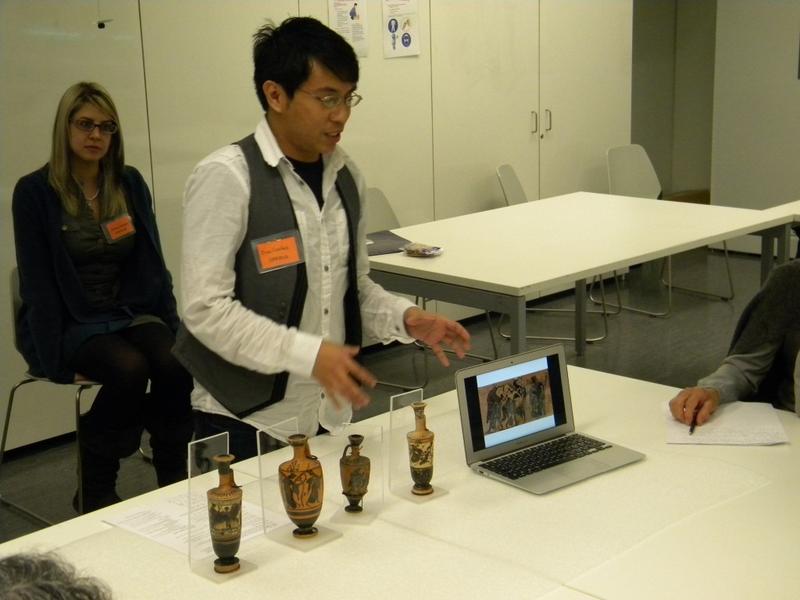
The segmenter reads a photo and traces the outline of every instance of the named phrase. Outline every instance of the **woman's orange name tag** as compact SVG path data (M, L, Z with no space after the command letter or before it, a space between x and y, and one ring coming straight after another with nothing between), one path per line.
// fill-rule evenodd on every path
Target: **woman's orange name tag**
M113 243L134 234L135 230L132 219L127 213L119 217L112 219L101 224L104 235L108 243Z

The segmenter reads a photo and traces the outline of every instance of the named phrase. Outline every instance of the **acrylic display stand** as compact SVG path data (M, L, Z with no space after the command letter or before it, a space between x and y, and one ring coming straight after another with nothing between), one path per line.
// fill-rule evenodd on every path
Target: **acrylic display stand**
M190 569L196 574L216 582L221 582L256 569L257 565L247 559L249 548L259 540L247 539L247 532L252 532L259 522L260 500L257 480L253 477L238 471L234 462L233 468L236 484L243 489L242 540L237 556L239 560L240 568L232 573L221 574L214 571L214 562L215 556L211 545L208 508L206 492L218 485L219 479L213 459L215 455L228 454L228 433L224 433L194 441L188 444L188 481L187 512L188 556Z
M318 531L315 536L303 539L296 538L292 533L296 526L290 520L286 514L281 495L279 474L275 454L280 453L280 462L291 459L293 451L290 447L271 452L263 452L263 438L259 437L258 442L259 451L258 460L260 490L262 511L264 522L276 525L264 529L267 538L280 544L302 551L307 552L336 539L342 535L340 531L321 524L330 510L330 502L323 496L323 505L321 514L315 525ZM332 472L323 465L323 494L331 484L338 485L338 469ZM283 432L290 430L298 432L297 419L293 418L274 426L275 430L279 429ZM314 453L314 438L310 438L309 445L312 456ZM265 431L268 435L270 430Z
M433 465L433 476L431 482L434 491L427 495L420 496L412 493L413 482L410 469L408 444L406 434L415 429L415 416L411 405L415 402L423 401L423 389L417 389L390 397L389 414L389 433L386 437L387 441L387 449L386 453L388 457L387 484L390 492L396 496L417 503L425 503L439 498L449 492L437 482L437 445L441 443L438 437L434 437ZM428 427L436 436L440 436L435 428ZM427 401L426 412L431 406ZM426 419L430 424L430 415Z

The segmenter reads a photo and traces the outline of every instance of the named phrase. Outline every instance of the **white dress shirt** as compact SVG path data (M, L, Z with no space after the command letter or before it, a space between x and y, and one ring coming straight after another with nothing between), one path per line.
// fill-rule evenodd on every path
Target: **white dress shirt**
M361 200L361 219L357 228L356 264L363 331L367 335L382 342L411 341L403 325L403 314L413 303L387 292L370 279L365 234L364 178L345 152L337 147L332 154L323 156L322 210L313 194L281 150L264 117L255 128L255 139L266 163L278 169L292 203L301 236L308 280L308 290L299 327L288 327L253 312L234 299L235 255L245 241L250 193L249 171L240 146L228 145L207 156L195 168L186 183L183 205L183 237L181 283L184 325L203 344L229 362L266 374L288 371L290 375L283 400L249 415L244 421L281 440L295 432L315 436L320 417L327 428L350 420L352 413L348 402L344 411L334 411L323 389L311 375L322 340L343 343L345 336L343 301L347 286L347 260L349 240L346 215L335 184L338 171L346 165L354 177ZM191 400L194 410L234 417L196 381Z

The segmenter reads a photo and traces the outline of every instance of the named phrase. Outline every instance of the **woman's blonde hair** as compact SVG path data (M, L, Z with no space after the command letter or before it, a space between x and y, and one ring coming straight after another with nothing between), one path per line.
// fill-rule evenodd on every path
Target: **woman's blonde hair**
M109 94L101 85L91 82L79 82L67 89L60 100L54 122L48 180L58 194L65 210L73 216L77 216L83 201L83 194L71 171L71 163L73 155L70 145L70 133L71 121L75 113L86 104L90 104L111 117L118 127L117 131L111 137L109 149L100 162L100 191L99 218L103 220L126 212L126 203L121 183L124 166L124 147L122 130L115 105Z

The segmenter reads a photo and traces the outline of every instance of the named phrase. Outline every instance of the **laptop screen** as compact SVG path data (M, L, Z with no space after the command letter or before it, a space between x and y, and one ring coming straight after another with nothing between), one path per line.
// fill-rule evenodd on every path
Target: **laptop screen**
M544 349L533 351L463 370L457 377L460 408L462 412L462 423L465 427L464 437L467 453L500 454L536 441L564 433L564 425L571 427L572 417L566 388L564 356L562 346L551 346Z

